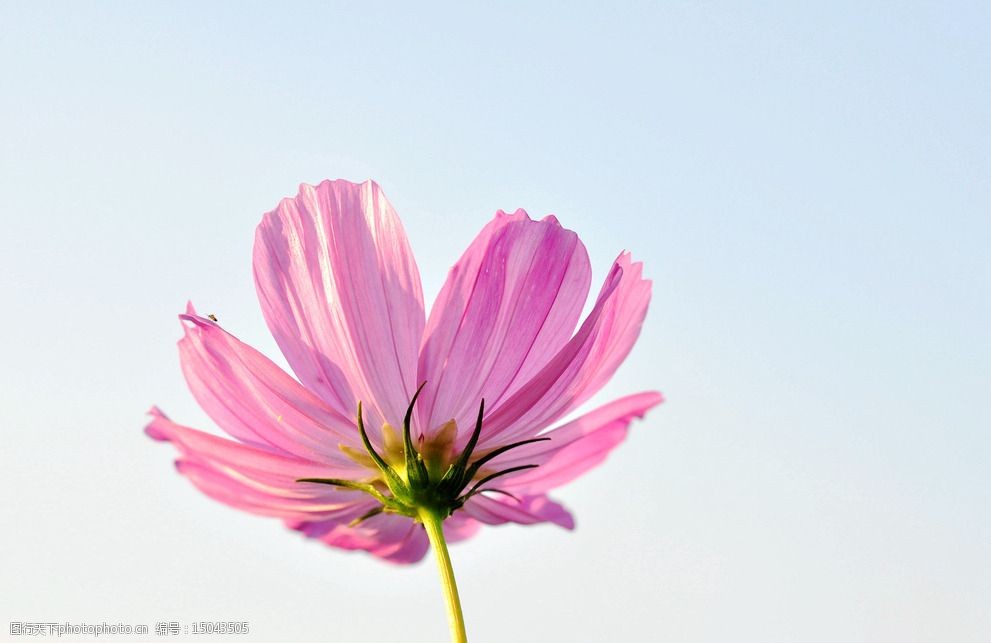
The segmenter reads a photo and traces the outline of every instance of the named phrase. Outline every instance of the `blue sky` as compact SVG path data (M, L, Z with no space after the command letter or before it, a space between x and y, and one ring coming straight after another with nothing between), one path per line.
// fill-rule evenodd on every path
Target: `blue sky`
M4 620L80 621L249 620L256 640L442 640L446 629L433 565L401 570L304 542L272 521L236 513L200 496L172 470L170 450L142 436L143 412L155 403L186 424L211 427L184 387L174 350L185 300L218 315L237 336L278 358L257 305L250 270L251 241L259 216L305 181L377 179L404 220L431 299L449 266L497 208L553 213L585 239L599 281L619 250L630 249L654 281L654 299L639 345L598 401L641 389L660 388L668 398L602 467L558 494L576 515L579 529L500 527L452 550L473 640L851 641L978 641L991 627L991 530L989 452L991 172L991 13L985 3L759 3L629 3L607 9L592 3L492 4L168 3L5 3L0 9L0 193L3 199L0 289L5 304L0 495L12 524L0 537Z

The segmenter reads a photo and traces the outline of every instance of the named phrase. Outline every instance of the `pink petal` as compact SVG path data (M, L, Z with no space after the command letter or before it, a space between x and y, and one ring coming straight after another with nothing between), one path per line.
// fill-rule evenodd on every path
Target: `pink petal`
M463 511L471 517L485 524L496 525L511 522L527 525L545 522L550 522L570 530L574 528L574 520L570 513L562 506L544 495L522 496L519 502L511 498L497 499L480 494L474 496L465 504Z
M510 216L500 211L482 231L451 270L429 317L419 361L419 379L428 383L419 403L423 429L434 429L453 417L461 427L472 427L482 397L492 409L535 375L567 342L575 328L589 288L590 269L586 250L574 232L564 229L553 216L533 222L522 209ZM471 431L462 431L462 440Z
M335 477L340 474L322 465L293 457L274 454L263 449L236 443L175 424L156 409L152 409L153 419L145 430L152 438L174 442L183 455L176 463L177 470L207 496L234 508L260 515L281 518L288 524L300 529L307 525L321 525L325 530L346 529L350 521L377 506L377 502L365 494L316 483L303 483L295 481L300 477ZM380 542L374 545L383 551L382 555L400 556L412 550L411 546L401 547L390 541L384 544ZM385 552L386 545L392 546L392 550Z
M632 262L628 253L623 253L616 261L605 282L594 307L575 335L548 363L545 367L514 394L486 415L480 447L492 447L524 436L530 437L586 400L605 384L628 354L637 338L650 300L651 282L642 278L642 264Z
M474 536L481 528L481 523L467 516L462 510L454 514L445 520L443 524L443 528L446 541L450 544L460 542L468 539Z
M342 467L277 453L255 446L246 445L176 424L154 407L151 411L152 419L145 430L148 435L157 440L172 442L184 456L219 469L228 470L267 485L293 496L303 493L308 485L295 482L300 477L348 477L355 472L353 465Z
M382 515L367 520L354 528L338 520L312 521L287 521L287 526L300 531L309 537L321 540L326 544L343 549L364 550L395 563L412 563L421 559L429 547L429 543L422 528L407 518L393 515ZM450 544L460 542L473 536L481 529L481 524L460 511L444 521L443 525L446 541Z
M662 402L663 398L660 393L646 392L625 397L602 406L558 428L540 435L551 438L550 441L529 444L509 452L498 459L498 468L502 469L528 464L538 464L539 468L527 470L506 479L502 487L513 493L519 492L529 494L542 493L567 483L601 463L612 449L625 439L630 423L636 418L642 418L648 410Z
M424 324L420 278L401 223L379 187L371 181L357 185L346 181L326 181L315 187L303 184L296 199L284 199L275 210L266 214L257 230L254 253L255 280L264 316L285 356L304 385L346 415L353 414L359 399L364 403L370 427L378 428L385 421L395 424L401 420L416 385L416 361Z
M397 564L410 564L418 562L423 559L430 547L429 541L426 534L420 524L414 524L410 529L399 547L389 551L371 550L372 554L380 557L389 562Z
M197 460L184 458L176 461L176 468L202 492L209 497L237 509L260 515L293 520L320 520L346 523L374 506L374 501L355 493L347 494L328 487L318 495L307 498L290 498L266 492L249 483L250 479L233 475L230 470L223 470Z
M190 323L179 345L181 363L188 384L196 400L218 425L240 441L284 455L294 455L305 459L342 465L360 471L337 447L342 443L358 447L357 430L351 421L329 407L268 359L223 330L216 322L197 315L190 304L182 319Z
M407 517L394 514L381 514L366 520L354 527L338 521L323 521L287 523L291 527L300 531L312 538L318 539L330 546L350 550L363 550L387 561L399 564L413 563L422 559L429 547L429 543L422 526Z

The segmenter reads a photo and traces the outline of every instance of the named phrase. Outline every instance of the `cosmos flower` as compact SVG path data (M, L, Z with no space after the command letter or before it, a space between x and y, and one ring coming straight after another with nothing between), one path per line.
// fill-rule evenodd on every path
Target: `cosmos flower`
M483 525L552 523L571 530L575 526L570 512L547 494L596 466L625 438L630 422L663 400L658 392L641 392L612 401L560 425L553 426L603 387L632 348L647 310L652 286L626 252L615 260L589 314L578 324L589 291L591 275L587 253L578 236L550 216L535 222L524 211L498 212L453 266L428 318L425 314L418 270L401 223L377 184L327 180L317 186L302 185L297 197L284 199L257 227L253 257L254 277L264 317L296 378L189 306L181 318L186 333L178 344L183 372L196 401L233 440L179 425L155 408L146 431L152 438L171 442L180 451L176 466L203 493L234 508L281 519L289 527L336 548L364 550L393 563L418 562L429 548L430 527L440 525L447 543L468 539Z

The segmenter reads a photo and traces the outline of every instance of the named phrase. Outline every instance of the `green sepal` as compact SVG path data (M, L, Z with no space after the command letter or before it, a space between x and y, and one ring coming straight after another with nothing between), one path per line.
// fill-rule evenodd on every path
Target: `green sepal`
M373 509L369 511L354 519L348 523L348 527L354 527L358 525L362 522L370 518L380 514L384 512L385 508L384 506L380 506Z
M302 478L295 481L298 482L306 482L330 485L363 492L367 493L384 504L391 504L391 499L386 497L377 489L372 484L333 478Z
M406 464L406 472L410 487L417 490L426 489L429 484L429 475L421 454L413 447L411 436L411 419L415 403L426 383L422 382L416 391L409 405L404 418L403 429L404 452Z
M454 462L449 464L442 476L438 473L446 458L431 461L434 479L422 452L415 447L412 438L412 415L417 400L424 387L424 382L417 389L407 409L403 423L403 446L405 470L402 475L379 454L371 444L364 425L362 403L358 402L357 425L361 439L367 453L365 465L379 468L388 491L378 484L333 478L301 478L296 481L330 485L366 493L376 499L381 505L352 520L351 527L384 512L405 515L418 520L425 510L445 518L460 508L476 494L488 491L505 495L519 502L519 498L501 489L487 489L483 486L499 477L539 466L535 464L516 466L486 475L469 488L473 478L478 475L484 465L500 455L518 447L552 439L546 436L523 440L499 447L472 461L472 457L480 439L485 406L481 400L475 425L469 440ZM451 453L454 439L452 435L441 452Z
M483 465L498 456L512 449L529 444L544 441L549 441L550 437L540 437L519 441L496 449L475 461L471 465L464 474L464 484L467 485Z
M522 501L519 497L511 493L501 489L495 488L488 488L484 489L480 489L475 493L496 493L507 496L515 501L520 504Z
M462 505L475 494L485 490L481 488L485 483L502 476L519 471L538 467L540 465L534 464L513 467L491 474L481 479L472 487L468 493L459 497L458 500Z
M451 465L442 478L439 486L442 491L454 494L461 491L467 482L463 475L467 468L469 460L477 444L481 431L485 400L482 398L475 426L468 442L456 461Z
M386 483L395 496L405 496L409 494L409 489L406 484L399 475L377 452L371 444L363 423L362 403L358 401L357 423L361 439L366 449L378 468L382 471L386 479Z

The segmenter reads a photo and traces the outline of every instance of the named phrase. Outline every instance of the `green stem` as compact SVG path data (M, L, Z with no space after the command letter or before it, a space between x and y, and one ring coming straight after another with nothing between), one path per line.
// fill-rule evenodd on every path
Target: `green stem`
M452 566L442 527L443 520L434 512L424 508L420 508L419 515L434 551L447 606L449 625L453 643L466 643L467 639L461 606Z

